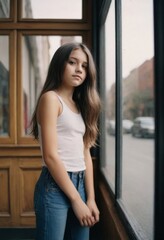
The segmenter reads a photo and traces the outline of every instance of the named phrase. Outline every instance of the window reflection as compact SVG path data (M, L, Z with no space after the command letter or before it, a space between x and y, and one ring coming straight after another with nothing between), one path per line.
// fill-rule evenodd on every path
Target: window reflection
M9 135L9 37L7 36L0 36L0 78L0 136L4 136Z
M61 1L55 0L22 0L22 7L23 5L22 12L23 18L43 19L82 19L82 0L59 0Z
M52 57L57 48L63 44L67 42L74 41L82 42L82 36L28 36L23 36L22 62L23 62L22 78L23 84L23 110L24 114L23 119L23 123L24 135L29 134L30 130L29 126L31 119L36 103L39 94L45 81L49 64Z
M3 1L5 0L0 0L0 18L9 18L10 14L10 0L7 0Z
M123 142L123 151L122 155L123 159L122 184L122 199L128 213L132 215L131 220L135 221L135 230L141 233L144 239L153 239L153 200L154 188L153 184L154 178L154 132L155 128L154 123L154 74L153 31L153 1L136 1L124 0L122 4L122 63L123 77L122 82L123 90L122 94L123 98L122 114ZM125 129L125 121L127 125Z
M105 100L104 98L105 106L105 121L106 125L105 142L105 161L102 165L102 168L107 179L109 181L111 186L113 187L113 191L114 191L115 179L115 16L114 1L112 1L107 18L105 24L105 95Z

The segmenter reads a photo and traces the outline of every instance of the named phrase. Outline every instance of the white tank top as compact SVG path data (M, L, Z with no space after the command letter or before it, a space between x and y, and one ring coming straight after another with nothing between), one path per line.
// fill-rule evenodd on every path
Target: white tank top
M57 123L57 129L58 149L58 153L66 169L66 171L74 172L78 171L82 171L86 169L84 158L84 145L83 138L85 131L85 126L84 122L80 113L76 113L71 110L64 102L61 97L57 95L58 98L62 105L62 113L58 116ZM39 138L41 150L42 151L41 131L40 126L38 124ZM43 160L43 164L46 165L44 159Z

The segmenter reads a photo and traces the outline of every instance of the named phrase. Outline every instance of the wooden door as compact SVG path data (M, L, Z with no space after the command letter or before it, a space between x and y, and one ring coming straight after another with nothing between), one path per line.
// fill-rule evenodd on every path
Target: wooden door
M72 12L67 10L65 13L61 10L61 17L53 15L47 16L42 14L51 11L52 6L46 2L46 7L51 6L45 12L43 7L41 15L37 15L40 8L34 6L35 0L20 0L4 1L0 0L0 95L0 228L6 227L10 228L14 227L35 227L35 218L33 206L33 199L34 187L41 170L41 155L38 143L34 140L30 134L29 124L38 96L46 77L47 70L52 54L58 46L67 41L74 40L83 41L91 48L91 32L92 28L91 21L92 16L91 7L91 1L82 0L77 2L80 2L79 16L73 16L73 12L77 13L78 9L74 11L72 6ZM67 4L69 1L62 0Z

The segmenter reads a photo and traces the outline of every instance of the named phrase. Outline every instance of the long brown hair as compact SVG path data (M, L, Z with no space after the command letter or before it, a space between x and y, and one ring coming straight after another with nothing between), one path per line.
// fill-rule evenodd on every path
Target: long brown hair
M98 132L97 124L100 111L100 99L96 89L96 70L92 55L90 51L87 46L81 43L68 43L61 46L55 53L50 63L46 80L40 95L38 99L36 107L32 117L32 133L37 140L38 138L38 134L37 113L37 109L40 98L45 92L52 90L57 90L60 86L62 82L62 77L64 70L66 62L67 62L72 51L76 49L82 49L87 56L88 64L87 71L87 75L85 81L79 86L75 88L73 95L73 99L81 113L86 127L86 130L84 136L84 144L90 147L95 145Z

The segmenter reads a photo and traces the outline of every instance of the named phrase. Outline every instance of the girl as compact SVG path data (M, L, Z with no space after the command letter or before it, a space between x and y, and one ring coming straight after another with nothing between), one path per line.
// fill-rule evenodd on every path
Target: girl
M96 82L96 73L93 59L89 50L84 44L78 43L70 43L62 46L57 50L52 59L49 68L46 81L45 83L32 118L32 132L35 138L39 140L41 148L43 161L43 168L39 179L35 188L34 201L36 217L36 240L61 240L65 239L72 240L89 240L89 228L99 221L99 211L95 202L95 198L93 182L93 169L90 148L95 145L96 138L98 131L97 124L100 108L100 101L95 86Z

